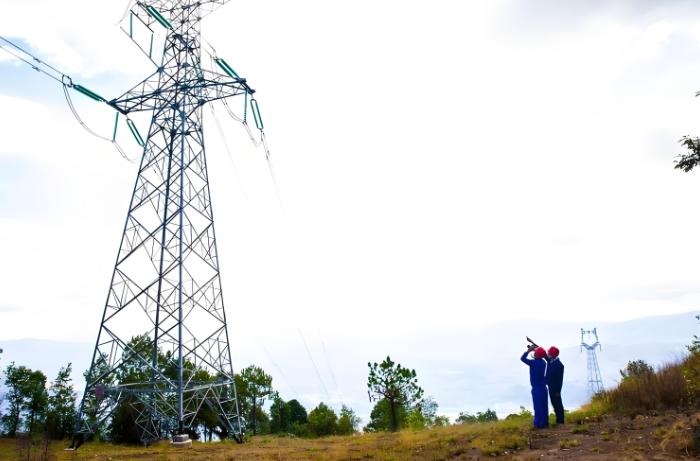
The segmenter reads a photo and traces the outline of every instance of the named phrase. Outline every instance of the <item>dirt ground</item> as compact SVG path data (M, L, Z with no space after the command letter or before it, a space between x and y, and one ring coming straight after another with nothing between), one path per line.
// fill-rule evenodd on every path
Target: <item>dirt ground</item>
M629 461L687 459L695 459L690 450L692 443L692 421L697 420L697 415L693 416L684 414L668 414L657 416L638 416L634 418L618 417L604 417L599 421L587 421L580 425L568 424L538 431L532 431L528 439L529 449L505 455L514 460L558 460L562 459L582 461L593 460L616 460Z

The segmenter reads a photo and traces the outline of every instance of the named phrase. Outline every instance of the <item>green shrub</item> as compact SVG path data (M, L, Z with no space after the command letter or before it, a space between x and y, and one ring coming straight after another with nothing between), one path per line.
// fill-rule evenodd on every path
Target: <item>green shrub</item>
M686 387L686 393L687 403L691 406L697 406L700 402L700 349L696 348L691 350L691 353L685 360L682 366L682 372Z
M308 428L311 433L316 436L325 436L334 434L336 430L337 416L333 410L322 402L308 414Z
M590 433L590 427L586 424L583 424L579 425L575 425L571 432L574 434L586 434Z
M687 406L689 402L688 386L685 374L690 375L694 373L686 371L686 364L692 355L681 363L662 366L655 372L647 368L644 361L629 362L627 371L623 373L623 380L617 388L604 392L593 399L602 401L613 411L631 415L667 409L676 409Z

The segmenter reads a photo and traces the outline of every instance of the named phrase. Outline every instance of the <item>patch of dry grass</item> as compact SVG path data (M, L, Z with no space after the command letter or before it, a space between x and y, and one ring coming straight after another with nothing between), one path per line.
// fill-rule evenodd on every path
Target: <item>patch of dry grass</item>
M698 445L698 429L700 426L700 413L698 413L688 420L679 420L664 430L657 430L654 435L660 439L660 447L666 452L674 454L697 454L700 449Z
M700 354L694 354L677 363L664 365L652 373L645 375L623 380L616 388L605 392L594 399L604 404L614 412L633 415L646 413L651 411L674 410L686 407L693 402L695 393L686 375L700 366Z
M564 450L574 448L581 446L581 442L579 440L575 439L565 439L567 438L559 440L559 445L560 449Z
M195 442L192 449L173 449L165 442L146 447L120 446L102 443L86 443L76 452L62 451L68 443L54 442L51 446L50 454L55 461L69 460L114 461L143 460L172 461L181 460L204 461L312 461L371 460L381 461L440 460L464 459L477 454L495 455L517 451L527 447L527 437L531 422L523 420L509 420L492 423L453 426L417 431L406 430L395 433L363 434L352 436L338 436L315 439L307 439L271 436L257 436L242 445L231 442L203 444ZM0 459L14 460L18 459L14 449L16 441L12 439L0 439Z

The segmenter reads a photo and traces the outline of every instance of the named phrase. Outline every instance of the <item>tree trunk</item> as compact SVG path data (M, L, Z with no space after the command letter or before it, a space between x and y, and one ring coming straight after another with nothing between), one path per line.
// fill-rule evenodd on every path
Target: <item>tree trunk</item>
M31 436L33 432L35 415L35 411L33 408L30 413L28 428L29 430L29 435Z
M397 431L398 428L396 412L396 404L394 400L389 400L390 405L391 425L391 431L393 432Z
M257 409L256 404L257 400L254 396L253 401L253 419L252 417L253 425L253 435L256 435L256 423Z
M11 421L11 426L10 430L8 434L10 437L14 437L16 434L19 423L19 412L12 412L11 415L12 420Z

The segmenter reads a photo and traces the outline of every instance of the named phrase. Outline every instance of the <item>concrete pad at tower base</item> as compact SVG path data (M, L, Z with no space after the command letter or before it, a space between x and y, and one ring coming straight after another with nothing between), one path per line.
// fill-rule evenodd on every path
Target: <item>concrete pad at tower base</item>
M181 435L174 435L172 440L169 446L176 448L192 448L192 441L186 433Z

